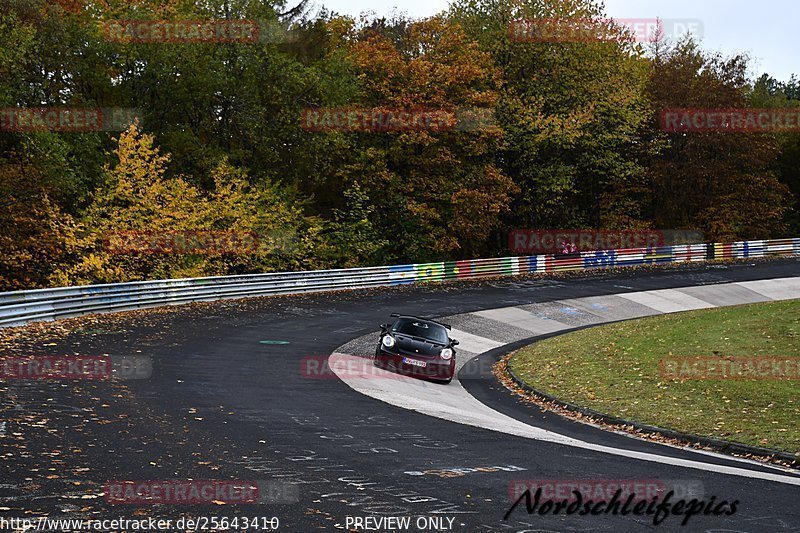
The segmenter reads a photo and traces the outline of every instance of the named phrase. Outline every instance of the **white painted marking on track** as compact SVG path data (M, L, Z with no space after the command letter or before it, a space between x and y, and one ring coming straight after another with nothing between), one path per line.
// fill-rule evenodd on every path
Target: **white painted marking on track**
M503 346L505 343L469 333L465 331L454 328L452 328L449 333L449 337L459 341L459 345L457 349L461 349L470 352L478 354Z
M544 334L558 331L569 328L570 326L555 320L537 317L530 312L516 307L480 311L471 314L504 323L537 334Z
M648 291L618 294L618 296L664 313L669 313L700 309L712 308L716 306L709 303L677 290L668 289L664 290Z
M800 278L787 278L783 279L763 280L744 282L740 282L739 285L746 288L763 295L773 300L781 300L796 299L800 298Z

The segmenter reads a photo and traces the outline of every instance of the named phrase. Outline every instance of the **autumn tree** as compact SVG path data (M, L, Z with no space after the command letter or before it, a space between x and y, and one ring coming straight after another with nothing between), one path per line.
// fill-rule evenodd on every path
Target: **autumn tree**
M350 46L350 56L362 89L362 96L355 106L393 110L421 109L442 110L452 113L458 122L454 129L445 131L422 130L382 133L355 133L360 152L341 179L346 191L357 180L376 207L372 217L382 236L389 240L388 255L406 260L427 260L445 257L462 257L484 251L489 234L498 228L501 218L518 189L496 164L495 153L504 140L493 119L500 78L488 54L480 50L477 43L466 35L459 25L442 17L405 24L394 22L389 32L382 24L364 25ZM469 122L469 113L485 113L488 120ZM471 223L461 224L468 217Z
M618 28L601 22L583 37L556 41L517 31L519 26L534 25L539 21L599 21L606 17L600 4L590 0L513 1L509 0L458 0L451 5L451 13L493 58L502 75L504 82L497 106L499 121L507 141L497 156L502 168L521 189L521 194L513 200L513 213L508 219L510 227L635 227L648 224L642 211L644 171L638 159L644 147L638 144L638 135L647 115L647 103L644 95L646 64L640 48Z
M653 189L653 218L660 227L701 229L709 240L724 242L736 239L766 238L781 231L788 192L787 187L779 182L773 170L779 152L775 135L764 133L718 132L664 133L658 131L660 111L673 108L726 109L748 107L747 57L741 55L728 58L703 52L692 39L688 38L675 45L656 49L651 64L649 92L653 104L651 122L654 133L649 137L665 139L669 145L647 163Z
M0 290L20 290L59 284L59 279L55 273L57 269L75 261L79 251L76 238L76 225L72 217L62 211L36 169L25 164L1 163L0 168Z
M788 236L800 235L800 135L797 131L775 132L775 137L779 147L779 154L776 159L773 169L778 180L787 187L790 193L786 200L789 207L785 212L785 227L783 235ZM800 109L800 81L793 75L788 82L782 82L765 74L753 83L747 95L749 106L756 108L769 108Z
M214 188L208 199L208 207L200 226L214 230L234 232L240 235L252 234L256 240L252 250L244 249L237 253L214 255L207 259L206 272L210 274L228 274L291 270L329 266L322 258L317 258L323 225L318 218L306 216L302 205L290 191L274 183L262 183L254 184L245 170L234 166L224 158L213 172Z
M659 112L668 107L793 107L800 101L799 80L748 79L745 57L726 58L704 52L695 42L641 44L608 19L599 0L455 0L447 12L428 19L364 17L356 20L323 10L309 15L305 2L235 0L0 0L0 109L41 107L136 108L140 119L135 128L122 132L0 131L0 282L6 288L31 288L48 285L459 259L506 254L506 231L519 227L672 228L702 229L713 240L783 236L800 232L800 144L796 133L768 134L664 133L658 125ZM127 230L165 232L193 230L255 232L261 239L259 248L244 254L111 255L103 242L107 233ZM123 42L107 38L103 23L130 19L161 20L259 20L259 39L253 42ZM376 108L388 113L409 108L446 111L456 118L456 128L395 131L311 131L299 121L304 109L313 108ZM573 39L548 39L514 31L516 21L579 20L583 30Z
M97 192L82 221L85 230L82 236L83 253L80 262L61 274L75 283L98 282L116 282L143 279L150 277L167 277L171 274L188 274L202 272L201 258L170 255L117 253L107 247L120 232L160 233L170 231L199 229L208 205L198 190L179 178L168 178L165 171L170 156L162 154L154 144L154 136L141 132L135 124L120 135L117 148L113 151L116 161L104 167L106 182Z

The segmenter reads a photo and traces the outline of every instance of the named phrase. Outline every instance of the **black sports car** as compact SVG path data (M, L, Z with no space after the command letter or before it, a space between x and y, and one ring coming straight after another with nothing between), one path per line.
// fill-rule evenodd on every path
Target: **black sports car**
M450 338L448 332L450 326L427 319L393 313L391 316L397 319L393 324L381 324L381 334L374 357L374 364L379 367L425 377L448 383L452 380L455 370L455 346L459 344L457 340Z

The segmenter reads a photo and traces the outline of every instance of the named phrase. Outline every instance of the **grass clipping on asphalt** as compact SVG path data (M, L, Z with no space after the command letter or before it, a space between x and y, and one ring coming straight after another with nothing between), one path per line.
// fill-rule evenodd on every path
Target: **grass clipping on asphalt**
M560 399L610 415L664 428L800 454L800 383L795 368L794 379L678 379L663 377L659 362L698 358L763 357L788 359L800 364L800 301L795 300L670 314L591 328L545 340L519 351L509 362L510 368L530 386Z

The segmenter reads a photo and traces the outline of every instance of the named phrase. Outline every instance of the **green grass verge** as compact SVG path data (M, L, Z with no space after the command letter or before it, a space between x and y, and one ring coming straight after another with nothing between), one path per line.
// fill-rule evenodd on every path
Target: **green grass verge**
M800 381L767 379L713 380L680 380L661 377L659 362L662 358L690 357L763 356L800 359L800 301L787 301L672 314L590 328L539 342L520 351L510 361L510 368L530 386L569 402L611 415L665 428L800 454Z

